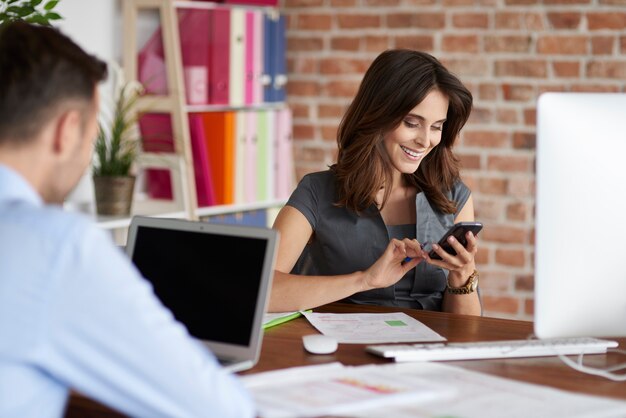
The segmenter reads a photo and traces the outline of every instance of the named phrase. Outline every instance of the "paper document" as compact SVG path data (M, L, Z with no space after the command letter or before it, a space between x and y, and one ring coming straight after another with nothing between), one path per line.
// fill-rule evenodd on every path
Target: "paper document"
M417 320L401 312L391 313L351 314L318 313L304 312L303 314L315 328L325 335L333 337L340 343L358 343L367 344L413 342L425 342L446 341L446 339Z
M579 418L618 418L626 417L626 401L579 394L547 387L489 375L439 363L421 362L383 365L379 367L395 369L398 374L410 374L456 390L456 396L444 402L435 402L398 405L389 405L384 408L375 408L352 415L350 417L371 418L389 417L400 418L529 418L552 418L556 417Z
M344 367L337 363L328 365L301 367L245 376L242 379L247 388L251 391L258 409L257 413L263 418L312 417L325 415L352 414L357 411L392 405L412 404L449 398L455 395L453 390L418 377L407 375L399 375L391 370L374 366Z

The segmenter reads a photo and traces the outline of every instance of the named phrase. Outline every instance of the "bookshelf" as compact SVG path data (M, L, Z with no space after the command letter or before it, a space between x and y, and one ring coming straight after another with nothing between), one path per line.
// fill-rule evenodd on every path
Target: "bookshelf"
M168 170L171 182L171 199L156 199L148 192L146 197L136 196L133 202L133 215L141 215L189 219L193 220L218 215L278 208L286 202L286 195L278 196L274 194L264 195L256 199L236 200L227 202L217 201L209 205L199 205L198 177L193 165L198 163L193 134L192 116L222 113L257 113L288 111L286 104L280 100L267 101L267 94L252 101L246 100L224 103L189 103L190 92L186 91L185 52L180 37L185 35L184 28L179 28L180 11L198 11L208 13L212 10L225 11L241 14L254 11L260 15L277 17L279 13L277 7L236 4L215 3L206 1L151 0L124 0L123 5L123 31L124 35L123 60L126 80L141 80L141 67L137 31L139 13L146 11L157 11L159 16L164 70L164 81L167 85L166 91L152 92L137 101L135 111L139 114L168 114L171 122L172 149L167 153L144 150L137 161L138 168L146 170ZM98 217L97 222L104 229L126 228L130 223L131 217ZM291 153L289 176L292 185L294 176ZM273 78L284 85L284 74Z

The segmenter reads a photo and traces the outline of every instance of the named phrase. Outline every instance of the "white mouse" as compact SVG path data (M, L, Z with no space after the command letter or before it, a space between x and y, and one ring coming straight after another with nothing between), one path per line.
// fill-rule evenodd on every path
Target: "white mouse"
M303 336L303 343L304 347L309 353L316 354L329 354L334 352L337 350L338 344L336 339L332 337L321 334L312 334Z

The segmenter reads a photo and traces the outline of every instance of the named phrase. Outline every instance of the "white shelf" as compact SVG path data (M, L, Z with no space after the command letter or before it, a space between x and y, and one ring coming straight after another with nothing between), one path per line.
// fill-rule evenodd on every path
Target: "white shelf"
M192 1L174 0L173 3L174 7L178 9L184 8L187 9L204 9L227 8L244 8L247 10L268 10L273 11L278 8L275 6L265 6L246 4L232 4L218 3L209 1L203 2L196 1Z
M113 230L114 229L127 228L130 224L132 217L136 215L166 218L186 219L186 213L170 200L142 200L133 202L132 216L101 216L86 212L92 216L99 227L103 229ZM241 204L220 205L198 208L197 213L199 217L203 217L243 212L273 208L280 208L286 203L286 199L276 199L272 200Z
M185 110L189 113L211 112L228 111L235 111L258 110L271 110L282 109L287 107L285 102L265 102L262 103L238 106L222 105L213 105L209 104L203 105L186 105Z

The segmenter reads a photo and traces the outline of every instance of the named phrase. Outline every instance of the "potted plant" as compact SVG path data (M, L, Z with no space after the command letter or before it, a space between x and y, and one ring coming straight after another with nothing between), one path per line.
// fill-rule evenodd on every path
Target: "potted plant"
M0 0L0 24L18 20L22 20L26 22L48 26L50 26L52 21L62 19L60 15L53 10L59 2L59 0L50 0L44 3L43 0Z
M137 134L135 115L132 108L143 90L138 83L127 83L115 88L114 105L110 116L108 118L102 111L95 146L95 161L93 167L93 175L96 203L96 210L99 215L105 215L126 216L130 214L133 197L135 178L132 172L133 164L137 155L140 139Z

